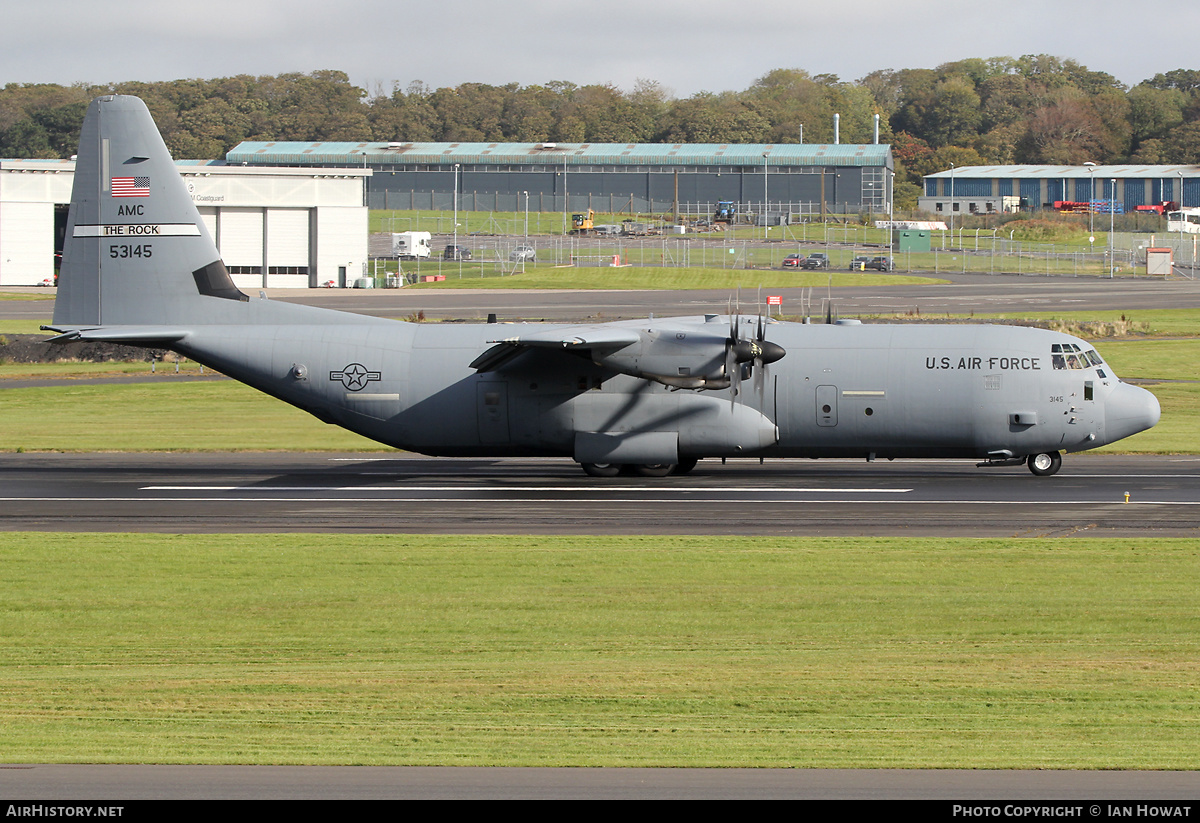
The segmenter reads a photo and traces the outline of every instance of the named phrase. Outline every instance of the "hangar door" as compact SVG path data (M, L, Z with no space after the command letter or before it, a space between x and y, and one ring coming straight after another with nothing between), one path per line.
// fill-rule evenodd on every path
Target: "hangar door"
M308 209L268 209L266 213L266 245L267 287L307 287L309 283L310 259L310 214Z
M213 207L200 206L198 208L201 218L213 241L219 245L217 209Z
M263 286L264 244L264 210L256 208L220 208L217 213L218 225L217 243L223 260L236 285L243 288L258 288Z

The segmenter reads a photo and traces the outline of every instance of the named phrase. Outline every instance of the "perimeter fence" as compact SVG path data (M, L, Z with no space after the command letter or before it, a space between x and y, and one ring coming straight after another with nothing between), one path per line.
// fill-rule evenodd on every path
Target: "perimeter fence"
M1195 251L1188 237L1182 243L1136 235L1123 236L1124 248L1087 250L1077 246L1009 240L992 234L957 233L952 242L949 237L936 237L930 251L889 252L886 238L876 237L880 230L849 226L827 227L806 240L802 227L794 226L796 236L777 239L739 238L728 232L694 235L591 237L552 235L434 235L434 255L427 259L395 261L388 233L372 235L369 274L375 276L376 286L384 286L389 273L397 286L396 269L404 272L404 282L415 282L425 276L486 277L504 276L533 267L623 267L730 269L792 269L789 259L819 253L826 255L830 270L855 271L887 270L926 275L958 273L1116 277L1146 277L1146 248L1176 247L1173 276L1194 277L1197 270ZM447 260L436 252L453 243L469 249L471 260Z

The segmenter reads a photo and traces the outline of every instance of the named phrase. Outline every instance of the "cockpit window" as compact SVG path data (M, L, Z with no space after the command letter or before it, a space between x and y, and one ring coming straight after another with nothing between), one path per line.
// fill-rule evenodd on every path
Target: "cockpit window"
M1052 364L1054 369L1066 369L1079 370L1102 366L1104 362L1096 351L1091 349L1086 350L1075 344L1064 343L1062 344L1052 344L1051 351Z

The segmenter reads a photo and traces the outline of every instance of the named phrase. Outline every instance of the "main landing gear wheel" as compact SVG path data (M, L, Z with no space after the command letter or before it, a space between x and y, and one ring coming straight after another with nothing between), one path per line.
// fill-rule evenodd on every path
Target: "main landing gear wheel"
M696 466L698 462L698 458L681 458L679 463L675 465L674 472L675 475L685 475L691 472Z
M634 474L644 477L664 477L671 474L676 469L676 464L633 464L631 468Z
M623 473L643 477L663 477L673 474L685 474L694 468L697 461L693 459L687 459L678 464L618 464L596 463L580 463L581 467L586 474L593 477L610 478Z
M1063 461L1059 452L1055 451L1053 452L1030 455L1028 459L1028 466L1030 471L1036 476L1050 476L1055 474L1060 468Z

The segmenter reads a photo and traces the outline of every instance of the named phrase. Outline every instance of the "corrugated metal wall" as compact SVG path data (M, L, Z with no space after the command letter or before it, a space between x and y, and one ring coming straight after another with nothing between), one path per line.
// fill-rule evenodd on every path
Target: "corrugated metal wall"
M866 188L872 201L864 204L864 171L863 167L827 167L823 175L819 170L801 173L770 171L765 176L761 171L723 173L701 172L567 172L564 179L562 172L464 172L459 175L459 209L480 211L479 202L490 202L495 210L515 210L524 209L524 191L529 193L531 211L553 211L561 208L564 191L571 197L568 209L594 208L607 211L610 199L615 210L623 208L631 200L653 204L653 210L669 207L675 198L677 184L679 202L761 201L765 195L771 202L820 202L823 188L827 211L854 212L869 207L882 211L885 207L875 186ZM377 171L370 180L368 198L370 208L422 208L452 209L454 178L453 171ZM520 204L502 207L498 203Z

